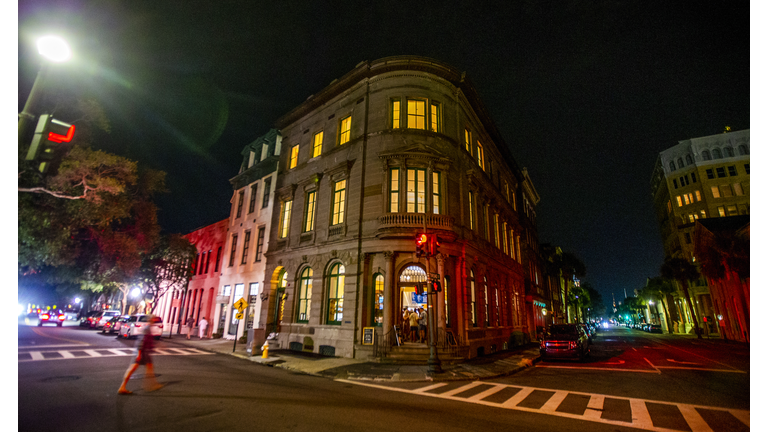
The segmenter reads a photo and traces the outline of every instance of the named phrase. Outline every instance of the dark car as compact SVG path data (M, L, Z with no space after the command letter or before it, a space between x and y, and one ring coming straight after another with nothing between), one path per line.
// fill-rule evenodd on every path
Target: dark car
M93 321L97 319L101 313L102 312L96 311L92 311L85 315L80 319L80 326L83 327L88 327L90 328Z
M65 318L65 314L52 311L47 311L39 314L39 319L38 326L42 326L45 324L54 324L59 327L62 327L63 322Z
M588 339L587 335L581 325L573 324L557 324L549 327L546 334L540 344L540 354L542 359L557 358L575 358L582 360L589 354Z
M660 325L656 324L651 324L648 331L651 333L662 333L662 330Z
M107 321L102 328L102 334L111 334L115 332L119 332L122 323L127 322L130 317L127 315L123 316L116 316Z

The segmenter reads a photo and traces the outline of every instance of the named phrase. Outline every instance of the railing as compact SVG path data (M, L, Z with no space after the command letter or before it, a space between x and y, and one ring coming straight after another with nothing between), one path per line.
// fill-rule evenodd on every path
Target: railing
M393 347L397 345L397 338L399 337L402 343L404 340L399 327L393 325L393 328L381 336L377 335L376 341L374 344L373 357L384 358L391 352ZM437 348L449 353L451 357L458 357L460 352L461 341L459 337L454 334L451 330L442 329L438 328L438 331L436 344Z
M381 337L377 334L376 342L374 344L374 348L373 353L374 357L383 358L387 356L391 352L392 348L397 342L397 337L403 337L399 333L398 329L395 325L392 329L382 335Z
M418 228L424 226L425 219L428 228L437 228L449 230L453 227L453 217L445 215L418 213L388 213L379 217L379 222L380 228L395 227L413 227Z

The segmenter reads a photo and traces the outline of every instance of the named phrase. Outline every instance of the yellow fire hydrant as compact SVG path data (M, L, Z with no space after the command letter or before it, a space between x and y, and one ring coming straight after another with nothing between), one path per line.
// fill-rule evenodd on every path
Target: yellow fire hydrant
M262 347L262 358L268 358L268 354L269 346L268 341L265 341L265 342Z

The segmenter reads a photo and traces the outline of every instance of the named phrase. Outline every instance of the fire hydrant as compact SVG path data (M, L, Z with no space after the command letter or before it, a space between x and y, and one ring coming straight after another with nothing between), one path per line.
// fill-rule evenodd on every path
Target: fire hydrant
M264 358L264 359L268 358L268 354L269 346L268 341L265 341L265 342L262 347L262 358Z

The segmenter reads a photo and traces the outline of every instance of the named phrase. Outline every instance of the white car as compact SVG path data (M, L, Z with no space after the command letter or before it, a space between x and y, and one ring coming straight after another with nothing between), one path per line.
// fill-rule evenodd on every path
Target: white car
M156 322L150 324L150 319L151 315L141 314L130 315L127 321L123 322L118 331L118 337L130 338L145 334L147 328L156 339L159 339L162 333L162 328L163 326L161 318L156 316Z

